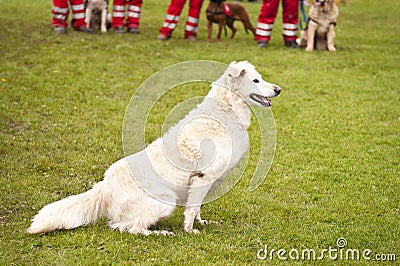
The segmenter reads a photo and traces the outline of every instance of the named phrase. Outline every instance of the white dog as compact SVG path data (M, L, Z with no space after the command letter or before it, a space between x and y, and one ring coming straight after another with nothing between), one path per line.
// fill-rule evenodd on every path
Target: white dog
M266 82L250 63L243 61L231 63L223 75L215 82L205 99L181 121L160 138L153 142L144 150L115 162L105 173L104 180L98 183L89 191L60 200L46 206L33 218L29 233L43 233L58 229L71 229L94 222L100 216L108 217L111 228L135 234L173 234L172 232L161 230L149 230L149 228L162 218L170 216L177 205L185 205L184 218L184 228L185 232L200 233L192 227L195 219L203 225L209 222L200 218L200 207L206 195L214 183L223 179L247 152L249 145L246 130L250 124L251 113L248 104L270 107L272 103L268 98L279 96L281 90L278 86Z
M86 15L85 22L87 26L88 29L96 30L100 29L102 33L108 32L107 31L107 25L111 19L109 15L108 14L108 1L106 0L86 0L85 4L86 6Z

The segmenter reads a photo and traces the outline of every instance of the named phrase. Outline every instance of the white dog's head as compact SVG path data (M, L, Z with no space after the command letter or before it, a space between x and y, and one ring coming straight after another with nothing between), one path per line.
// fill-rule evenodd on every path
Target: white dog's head
M275 97L279 95L281 91L280 87L274 84L264 81L260 73L258 73L253 65L246 61L239 62L232 62L229 66L225 73L225 81L227 86L234 91L239 94L250 104L256 105L260 105L265 107L269 107L272 105L272 101L269 98Z

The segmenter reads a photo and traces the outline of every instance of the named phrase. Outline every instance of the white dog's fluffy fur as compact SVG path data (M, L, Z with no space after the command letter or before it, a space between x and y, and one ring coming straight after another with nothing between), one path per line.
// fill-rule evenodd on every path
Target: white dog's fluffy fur
M184 231L198 233L193 227L194 219L203 224L209 223L200 217L200 207L204 198L215 181L224 178L246 153L249 145L246 130L250 123L251 114L248 104L260 105L266 107L272 106L269 98L279 96L280 88L263 80L261 76L249 62L232 62L223 75L215 82L205 99L181 121L160 138L149 145L145 150L124 158L112 164L105 174L104 179L87 192L69 197L45 206L33 219L30 227L27 231L32 234L49 232L56 229L71 229L94 222L100 216L108 217L111 228L135 234L173 234L173 232L149 230L149 227L161 219L171 215L178 204L185 205L184 218ZM213 148L204 148L202 141L206 138L212 140Z

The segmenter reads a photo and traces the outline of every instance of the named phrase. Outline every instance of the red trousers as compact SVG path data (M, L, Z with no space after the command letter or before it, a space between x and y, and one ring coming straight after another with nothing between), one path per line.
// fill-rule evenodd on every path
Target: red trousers
M164 23L161 29L160 28L160 33L171 37L173 31L178 23L181 12L187 0L172 0L168 8ZM185 37L192 36L196 36L197 34L200 14L202 5L204 0L189 0L189 11L187 19L185 26Z
M122 27L126 25L129 28L133 27L138 28L140 20L141 12L142 0L114 0L113 5L112 21L112 25L114 28L118 27ZM127 5L127 16L126 23L124 23L125 17L125 8Z
M85 25L85 19L84 0L53 0L52 15L53 13L52 23L54 27L67 27L67 20L69 13L69 9L68 2L70 3L72 11L72 19L71 24L73 28L78 28Z
M280 0L263 0L263 2L259 15L256 32L256 41L268 41L270 40L274 22L276 17ZM295 41L297 37L298 25L298 0L282 0L282 4L283 12L282 16L283 20L283 30L282 34L285 41Z

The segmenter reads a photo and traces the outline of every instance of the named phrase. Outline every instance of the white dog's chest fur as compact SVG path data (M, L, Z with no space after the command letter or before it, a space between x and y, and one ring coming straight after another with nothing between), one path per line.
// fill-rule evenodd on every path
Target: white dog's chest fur
M163 137L153 142L142 152L127 157L128 165L135 180L142 188L148 188L152 191L147 191L154 196L168 201L175 197L176 203L181 204L185 202L193 173L201 173L204 183L212 184L218 179L224 179L231 169L238 164L247 151L249 146L248 136L246 130L250 123L250 111L246 103L242 100L236 99L234 106L230 106L214 96L207 98L175 126L170 129ZM142 168L145 164L147 170L144 174L136 168ZM156 183L157 190L153 189ZM217 109L215 105L219 105Z

